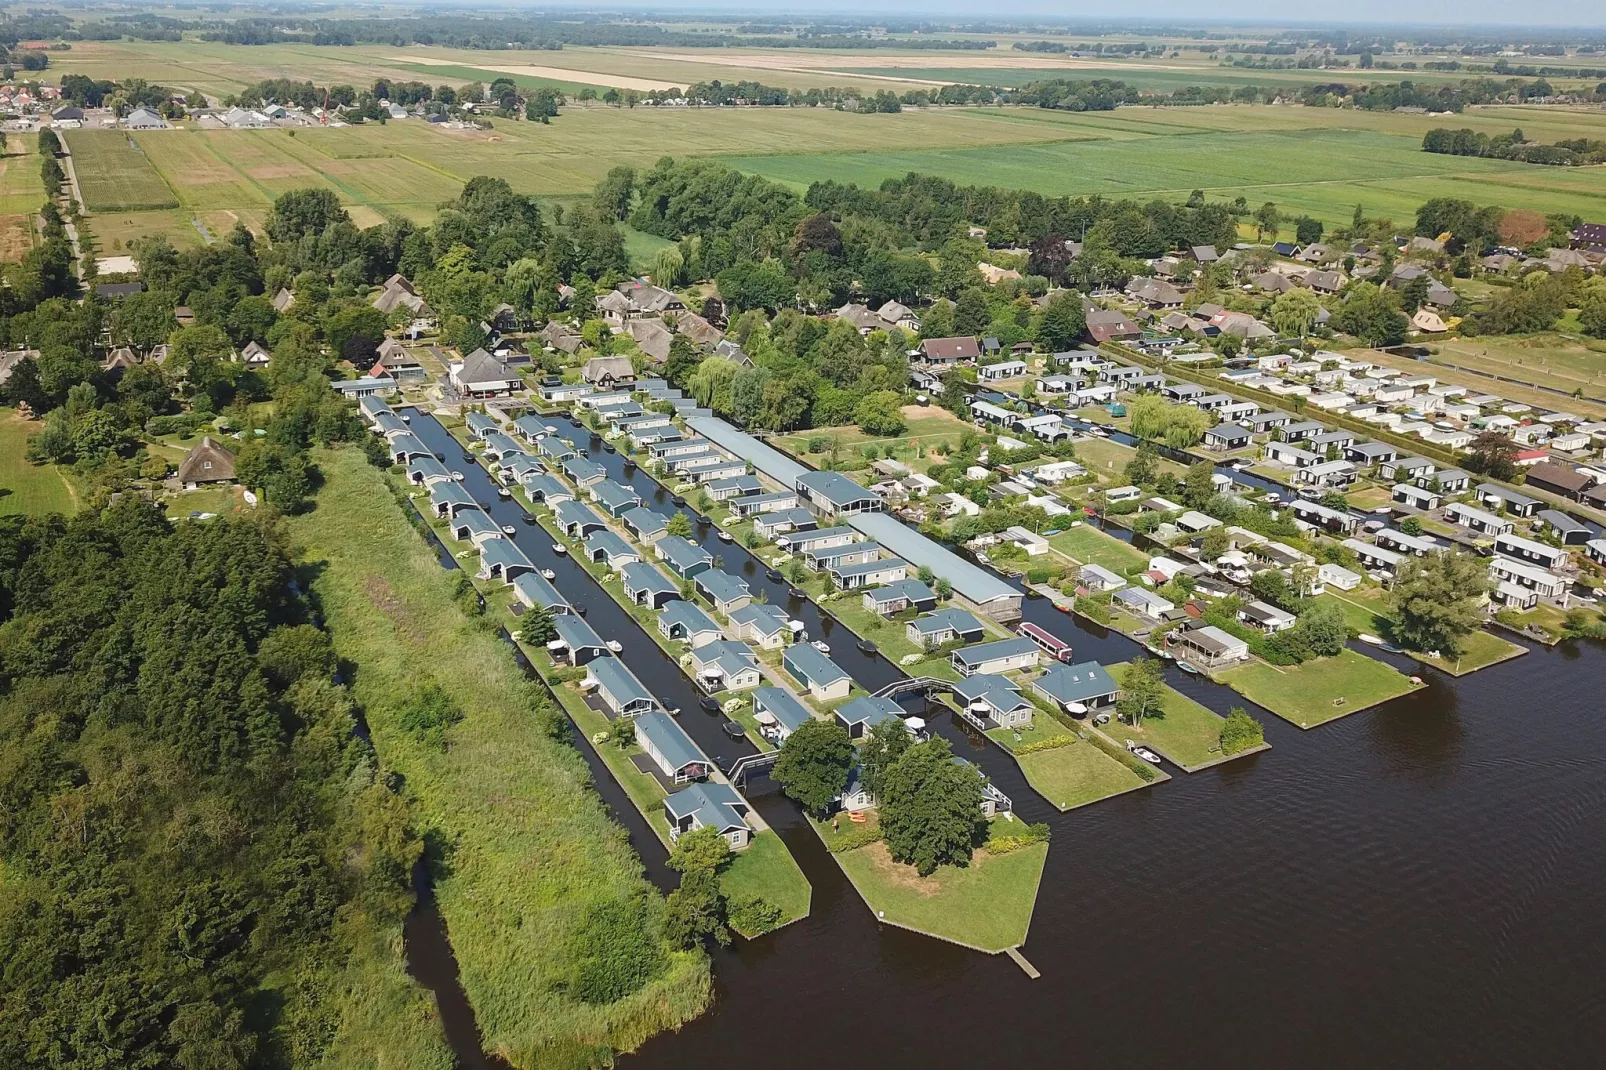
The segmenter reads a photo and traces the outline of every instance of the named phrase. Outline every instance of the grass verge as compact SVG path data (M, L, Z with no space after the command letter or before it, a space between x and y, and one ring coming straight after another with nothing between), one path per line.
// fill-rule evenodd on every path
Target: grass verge
M453 599L452 581L400 511L387 480L353 448L317 455L326 481L313 512L291 520L291 531L342 659L355 664L354 686L382 761L404 777L427 838L443 847L436 897L450 930L464 988L476 1011L486 1045L520 1067L605 1059L701 1013L710 998L709 962L700 952L670 953L646 985L613 1003L588 1004L565 991L581 966L583 928L598 910L646 902L649 918L661 911L661 900L644 878L640 861L587 784L589 771L579 754L543 729L542 721L556 716L544 694L523 675L496 634L463 614ZM433 682L465 715L448 733L444 751L402 728L400 706L420 688Z
M1135 728L1115 718L1102 728L1105 733L1123 744L1130 740L1150 747L1189 773L1227 758L1219 751L1220 731L1226 720L1196 701L1167 686L1164 690L1160 715L1147 716L1140 727ZM1128 662L1109 666L1109 671L1117 683L1123 683Z
M26 459L29 439L44 425L23 419L14 411L0 411L0 515L46 515L52 513L72 514L79 508L77 495L65 471L56 465L34 465Z
M1301 728L1310 728L1406 694L1419 687L1385 663L1347 649L1337 656L1313 659L1295 667L1276 667L1258 660L1212 675L1252 701Z
M1077 735L1049 715L1039 712L1030 728L1020 733L1004 728L990 730L987 735L1014 758L1033 789L1062 812L1145 786L1147 782L1127 766ZM1015 750L1065 740L1064 744L1019 753Z

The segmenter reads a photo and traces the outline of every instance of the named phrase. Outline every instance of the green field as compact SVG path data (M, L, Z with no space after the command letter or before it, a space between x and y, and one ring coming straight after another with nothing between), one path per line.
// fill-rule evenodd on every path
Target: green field
M1084 523L1049 537L1050 546L1072 558L1080 564L1096 564L1122 575L1127 575L1147 567L1148 556L1120 539L1106 533L1091 523Z
M1482 202L1593 215L1606 207L1606 180L1596 168L1585 174L1537 174L1572 170L1421 152L1419 138L1364 130L1193 131L1133 140L1069 141L1002 148L903 148L874 151L725 157L732 166L801 188L826 177L870 187L911 172L933 174L960 183L1030 189L1046 195L1175 197L1199 188L1216 197L1274 201L1287 210L1303 211L1334 222L1347 220L1358 202L1371 214L1409 218L1423 201L1436 196L1459 196Z
M942 866L929 877L920 877L913 868L893 862L884 844L880 843L833 855L868 905L884 921L982 950L998 952L1025 942L1049 845L1032 845L999 856L979 850L968 867ZM1002 831L1014 831L1004 821Z
M364 710L380 763L403 776L422 833L446 848L436 894L487 1049L506 1053L519 1066L548 1065L603 1044L623 1051L698 1014L710 998L708 961L701 953L673 953L656 979L620 1002L591 1006L564 994L564 982L575 974L581 924L601 904L643 901L653 910L662 902L643 878L641 863L595 793L586 788L590 770L576 751L545 734L538 722L545 694L524 677L495 633L463 615L454 597L452 580L394 502L387 480L353 448L319 453L317 460L326 480L313 511L290 522L340 656L357 664L354 691ZM436 684L463 710L464 720L449 731L450 748L433 747L400 726L399 703L428 681Z
M153 164L151 154L129 135L121 131L78 130L67 133L66 142L85 207L89 211L143 211L177 207L179 203L172 190Z
M1467 637L1461 658L1448 660L1416 653L1411 656L1453 675L1463 675L1521 655L1527 650L1481 628ZM1340 594L1330 592L1321 596L1322 600L1334 602L1344 612L1347 625L1354 632L1372 634L1392 641L1393 623L1386 593L1374 588Z
M1385 663L1347 649L1335 657L1318 658L1293 667L1275 667L1257 660L1212 675L1252 701L1301 728L1310 728L1414 691L1417 685Z
M1152 747L1164 757L1190 772L1198 768L1225 759L1219 748L1220 734L1224 719L1204 706L1170 687L1165 687L1160 716L1146 716L1138 729L1113 718L1102 730L1123 744L1129 740ZM1127 663L1107 667L1118 683L1123 682Z
M728 866L721 874L721 888L732 902L756 897L781 910L782 924L807 916L810 910L811 888L778 833L767 830L754 836L747 848L734 854Z
M27 442L42 425L21 418L14 411L0 411L0 515L43 515L57 512L71 515L78 507L77 494L64 471L55 465L37 466L26 460Z

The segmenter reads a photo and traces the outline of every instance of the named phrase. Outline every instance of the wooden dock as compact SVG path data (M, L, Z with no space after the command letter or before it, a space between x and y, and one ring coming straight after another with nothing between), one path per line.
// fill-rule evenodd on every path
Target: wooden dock
M1007 955L1016 963L1029 978L1035 980L1040 978L1041 974L1022 954L1017 946L1006 949Z

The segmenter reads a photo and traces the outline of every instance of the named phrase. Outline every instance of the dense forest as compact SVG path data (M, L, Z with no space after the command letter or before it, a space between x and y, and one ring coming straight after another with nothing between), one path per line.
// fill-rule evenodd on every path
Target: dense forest
M404 803L359 732L360 713L337 679L330 641L295 588L285 541L269 520L225 520L174 527L150 504L130 496L103 511L0 524L0 977L0 1064L10 1067L210 1067L306 1065L357 1041L345 987L358 970L376 987L384 980L358 961L376 955L376 934L396 930L412 899L408 877L420 850Z

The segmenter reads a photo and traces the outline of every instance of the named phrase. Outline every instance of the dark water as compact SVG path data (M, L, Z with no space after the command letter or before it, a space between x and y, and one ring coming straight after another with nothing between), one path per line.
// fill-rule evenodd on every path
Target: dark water
M715 953L716 1006L677 1034L657 1038L622 1065L670 1069L741 1065L759 1055L769 1067L813 1067L843 1063L892 1066L1127 1065L1173 1057L1203 1066L1601 1066L1606 1037L1606 987L1598 981L1606 940L1602 890L1606 883L1606 722L1596 693L1606 681L1606 649L1567 646L1529 655L1458 681L1427 669L1427 689L1305 734L1260 711L1274 750L1218 768L1062 815L1042 802L997 749L972 752L1028 820L1048 820L1055 834L1025 954L1044 974L1031 982L1012 963L878 925L790 804L754 783L755 805L786 840L814 887L812 916L773 935ZM690 701L690 686L655 646L627 643L626 660L648 686L688 712L680 719L710 753L741 753ZM520 526L519 540L606 636L636 627L574 563L551 554L545 532ZM1134 643L1026 599L1024 614L1075 644L1077 657L1117 662L1138 652ZM860 655L843 632L832 656L869 686L898 674L885 659ZM1172 669L1170 683L1220 712L1243 701L1230 691ZM500 517L518 510L495 499L489 478L464 464L468 488ZM745 551L702 534L732 572L748 572ZM830 625L789 606L814 634L829 634ZM657 840L644 833L632 838L653 866ZM632 828L629 802L610 799L619 818ZM618 476L619 457L593 450ZM428 419L412 425L434 445ZM945 719L934 728L963 740Z

